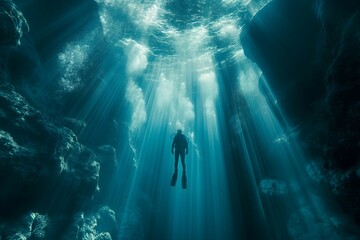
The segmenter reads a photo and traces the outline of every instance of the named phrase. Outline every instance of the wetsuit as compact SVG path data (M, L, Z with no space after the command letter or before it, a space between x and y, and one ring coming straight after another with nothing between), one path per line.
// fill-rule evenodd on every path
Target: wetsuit
M186 138L183 134L179 133L175 135L172 145L172 152L175 147L175 170L176 172L178 168L178 164L179 156L181 157L181 161L183 169L184 172L185 170L185 152L187 155L188 151L188 143Z

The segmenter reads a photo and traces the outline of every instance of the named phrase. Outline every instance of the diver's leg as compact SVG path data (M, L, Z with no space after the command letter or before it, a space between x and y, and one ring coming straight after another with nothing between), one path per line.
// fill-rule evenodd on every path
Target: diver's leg
M175 157L174 172L171 179L171 186L175 186L176 184L178 172L178 165L179 155L179 151L175 150Z
M183 169L182 180L182 188L185 189L187 188L187 180L186 173L185 158L185 153L183 150L180 155L181 157L181 161Z
M176 172L178 170L178 166L179 154L180 154L178 150L175 150L175 164L174 168Z
M185 153L183 150L180 155L181 159L181 160L183 171L184 173L186 171L185 160Z

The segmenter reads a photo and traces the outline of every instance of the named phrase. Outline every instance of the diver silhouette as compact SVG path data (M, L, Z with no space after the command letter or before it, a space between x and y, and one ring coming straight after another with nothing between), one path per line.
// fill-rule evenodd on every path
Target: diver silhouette
M185 135L182 134L182 130L178 129L176 134L173 140L171 152L174 154L174 147L175 149L175 160L174 171L173 175L171 179L171 186L175 186L176 184L178 172L178 163L179 157L180 155L183 170L182 181L182 188L185 189L187 188L186 165L185 167L185 153L187 156L188 152L188 142Z

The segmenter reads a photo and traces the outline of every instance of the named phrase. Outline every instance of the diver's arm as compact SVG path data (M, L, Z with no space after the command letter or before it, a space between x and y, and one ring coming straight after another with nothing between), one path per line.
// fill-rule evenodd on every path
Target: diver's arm
M184 138L185 142L185 146L186 154L188 154L188 142L185 136Z

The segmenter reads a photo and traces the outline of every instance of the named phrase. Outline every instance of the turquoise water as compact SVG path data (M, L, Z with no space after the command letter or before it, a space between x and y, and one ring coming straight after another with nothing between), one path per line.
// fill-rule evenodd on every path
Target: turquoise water
M64 87L64 91L71 91L82 83L77 69L88 58L95 47L99 48L98 31L105 37L104 49L110 53L103 54L98 67L102 80L95 90L91 100L82 105L78 115L81 119L90 119L96 127L83 138L95 139L113 106L118 104L118 111L112 114L118 137L116 149L118 164L110 185L102 194L105 200L116 212L120 228L120 239L325 239L342 239L342 231L332 230L341 220L333 205L329 211L327 193L317 186L316 178L320 176L310 157L303 151L297 140L296 131L286 124L286 118L282 113L258 66L245 56L239 37L243 28L269 1L165 1L133 1L97 0L99 7L98 14L101 26L84 32L79 39L69 43L57 59L65 71L60 82ZM189 140L189 153L186 157L187 189L181 189L181 176L182 168L180 162L178 182L174 188L170 186L174 157L171 153L172 136L180 127ZM262 76L265 83L267 95L259 91L258 82Z

